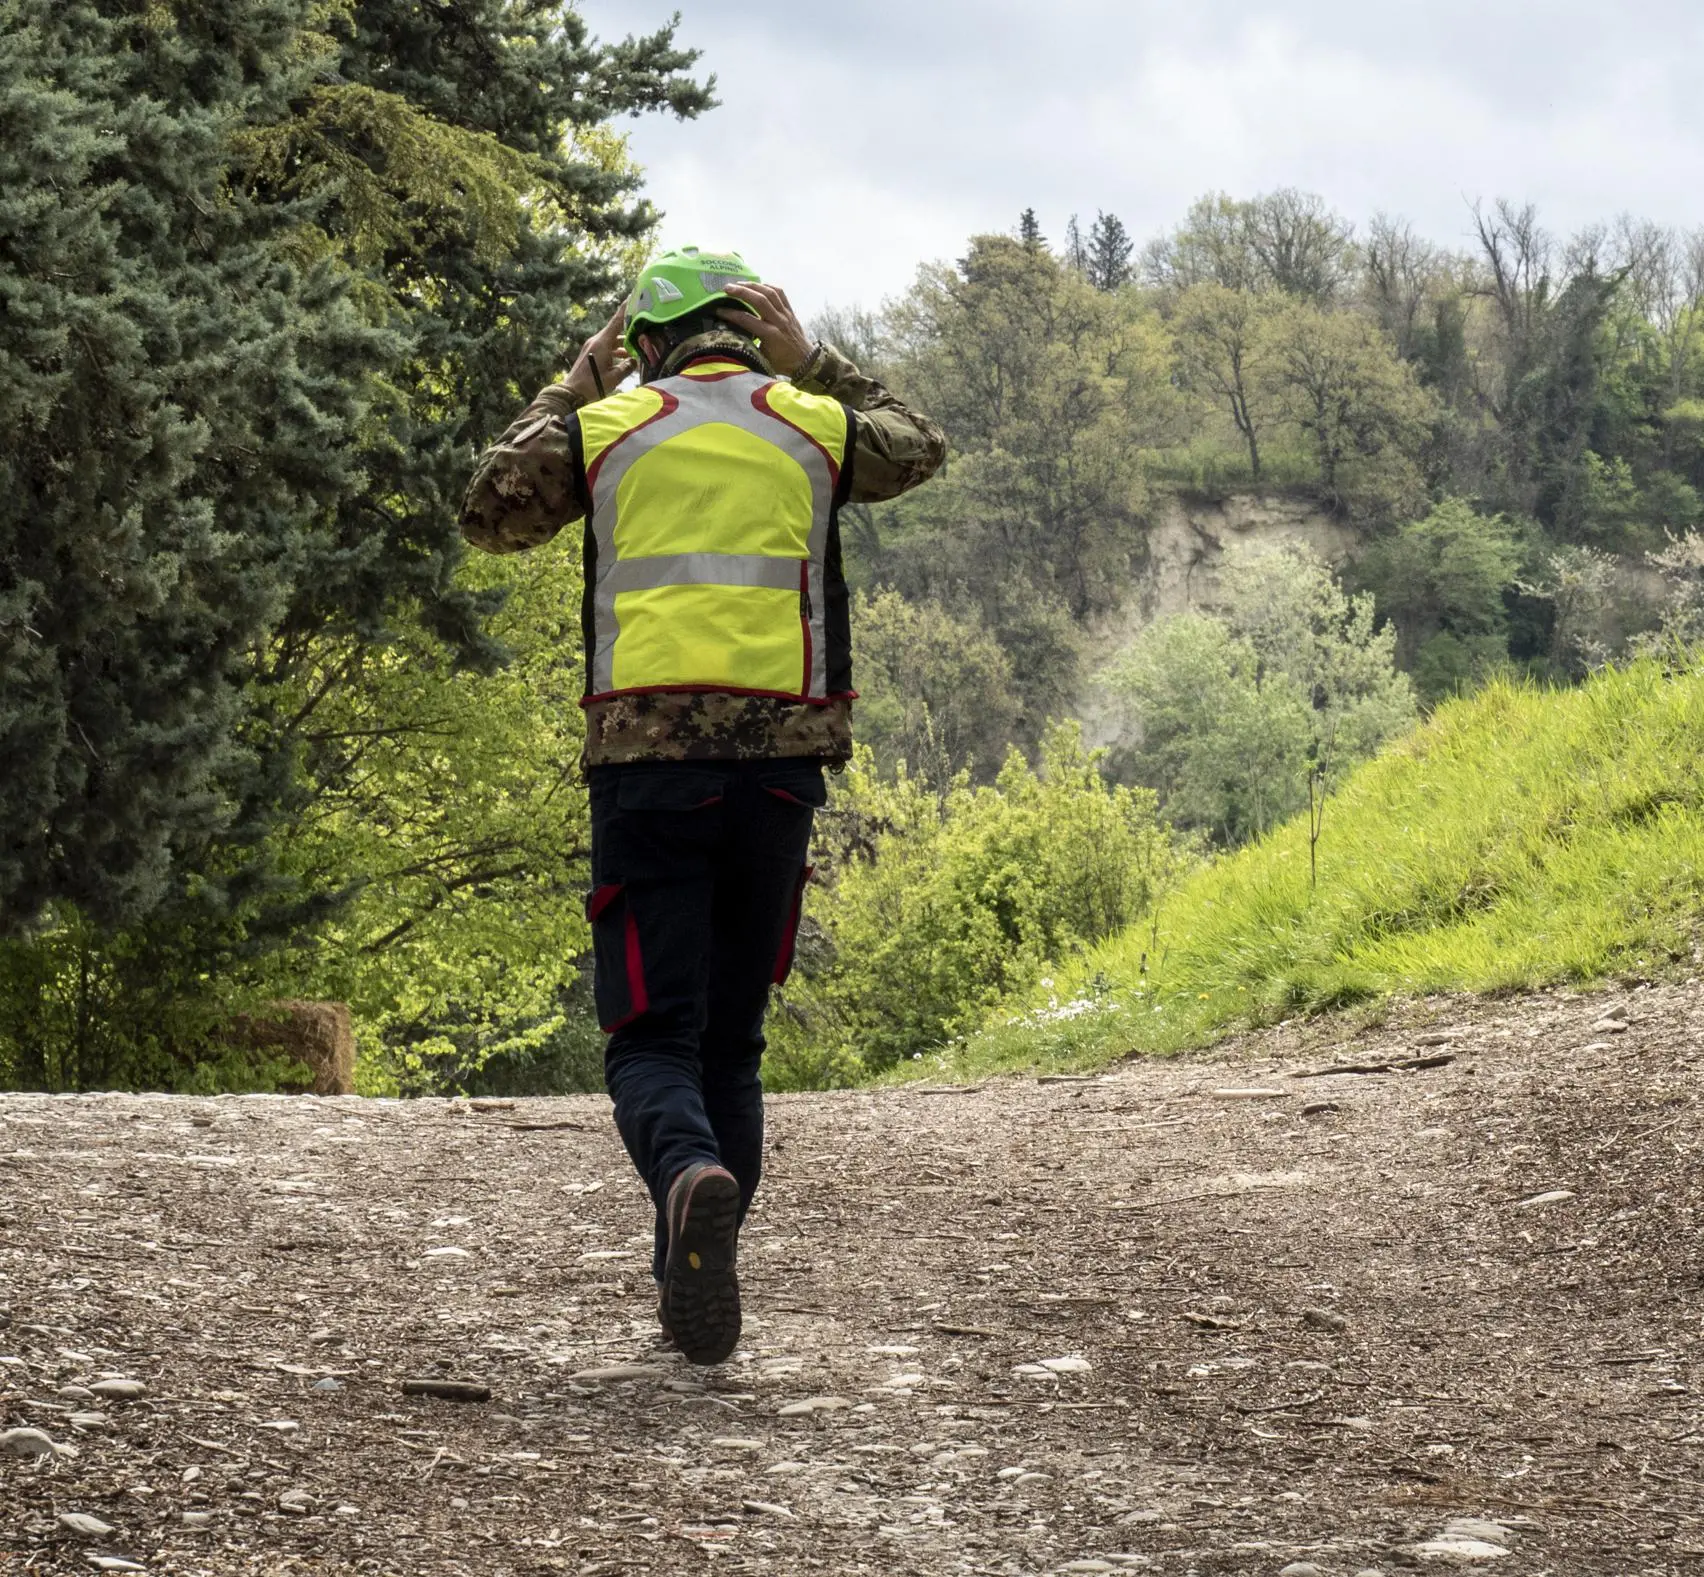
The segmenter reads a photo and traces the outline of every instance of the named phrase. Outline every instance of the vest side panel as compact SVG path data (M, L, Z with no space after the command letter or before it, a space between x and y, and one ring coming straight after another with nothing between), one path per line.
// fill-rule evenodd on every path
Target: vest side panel
M812 468L818 469L828 484L815 495L809 560L803 587L802 618L805 624L807 660L805 695L820 701L844 693L849 684L850 654L846 636L849 626L843 574L835 544L837 537L836 516L855 419L848 407L830 397L806 392L780 380L753 392L753 405L810 446Z
M839 480L835 494L824 560L824 634L826 650L826 690L833 697L855 697L851 639L850 596L844 573L839 515L851 488L856 455L857 415L849 408L844 408L845 428Z
M790 383L779 381L766 386L763 392L766 405L771 414L799 430L817 444L832 467L837 481L847 441L852 414L841 402L825 395L817 395L799 389Z

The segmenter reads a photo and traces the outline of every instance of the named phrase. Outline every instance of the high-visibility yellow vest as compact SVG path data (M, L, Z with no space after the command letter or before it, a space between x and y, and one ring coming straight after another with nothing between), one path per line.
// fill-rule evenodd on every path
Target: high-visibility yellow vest
M578 414L588 513L586 587L587 701L646 691L699 690L764 695L820 703L851 694L849 627L836 519L849 473L855 419L845 406L719 357L692 363L683 372L583 407Z

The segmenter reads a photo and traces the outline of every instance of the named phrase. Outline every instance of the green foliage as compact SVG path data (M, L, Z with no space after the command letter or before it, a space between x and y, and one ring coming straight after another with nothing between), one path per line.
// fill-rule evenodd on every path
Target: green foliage
M1181 384L1210 405L1221 407L1247 451L1250 481L1257 486L1262 482L1262 438L1278 417L1271 323L1281 308L1276 301L1208 279L1187 287L1175 305L1170 321Z
M254 1005L255 998L209 963L232 955L236 939L228 934L209 938L204 913L192 909L186 917L157 914L152 925L115 933L94 925L71 907L51 909L28 933L0 941L0 1088L64 1091L140 1087L195 1092L269 1090L296 1071L291 1064L225 1044L220 1033L232 1015Z
M1358 565L1358 577L1373 592L1380 613L1394 621L1399 633L1398 655L1413 672L1422 699L1429 704L1475 680L1507 659L1508 617L1504 594L1513 588L1526 553L1518 533L1505 517L1480 515L1465 500L1445 498L1422 519L1374 542Z
M883 377L944 422L953 446L948 477L893 508L850 512L847 549L855 581L980 623L1008 658L1020 707L1005 736L1033 754L1047 721L1077 704L1082 636L1139 581L1166 492L1210 499L1275 489L1315 498L1366 544L1346 565L1399 627L1397 658L1429 704L1511 663L1551 677L1577 677L1655 622L1650 588L1622 563L1704 523L1704 239L1627 221L1588 230L1560 249L1528 209L1501 202L1479 212L1474 250L1458 253L1422 240L1402 219L1376 214L1362 233L1313 195L1285 189L1243 201L1213 194L1194 205L1180 228L1143 249L1137 282L1125 280L1124 238L1101 218L1086 236L1074 218L1055 256L1031 219L1017 237L976 237L955 267L925 267L911 293L880 316L835 323ZM1273 702L1257 715L1286 737Z
M979 728L974 753L990 769L1013 741L1034 752L1049 720L1066 712L1077 683L1079 625L1087 616L1116 602L1144 551L1147 492L1142 450L1182 437L1183 405L1170 383L1168 338L1156 314L1130 289L1101 290L1038 244L982 235L956 267L924 268L911 295L888 309L876 335L860 335L886 376L946 428L954 455L947 475L894 506L850 513L847 535L849 572L864 587L897 589L913 605L939 604L961 623L981 623L1009 660L1017 712L1001 704Z
M1324 305L1346 286L1356 261L1352 225L1328 209L1318 196L1286 188L1239 202L1220 192L1201 198L1191 208L1185 222L1171 236L1151 242L1143 254L1144 272L1150 282L1165 289L1184 289L1210 283L1238 293L1277 293Z
M355 434L374 410L375 378L399 344L361 321L334 266L295 266L289 242L303 215L294 203L266 201L229 179L231 141L247 126L285 115L313 65L297 48L312 19L308 0L230 0L179 8L4 0L0 12L0 540L0 826L0 931L25 927L50 903L74 902L99 923L126 921L184 897L184 872L209 868L215 842L251 837L267 798L258 759L242 732L247 658L287 613L305 566L317 560L329 519L363 487Z
M1698 236L1687 237L1624 219L1611 230L1597 225L1574 239L1561 257L1531 208L1501 202L1478 214L1479 268L1463 282L1485 302L1482 313L1464 312L1467 356L1478 392L1464 389L1460 404L1487 397L1497 425L1494 443L1480 445L1450 480L1457 492L1482 496L1511 513L1531 516L1563 543L1623 553L1651 548L1663 530L1684 531L1697 523L1696 500L1704 480L1696 453L1665 414L1698 394L1704 363L1698 354L1700 309L1704 302L1704 249Z
M1399 516L1423 500L1416 460L1428 433L1433 409L1410 368L1400 361L1372 323L1354 314L1324 311L1304 302L1289 302L1269 320L1270 354L1284 418L1314 451L1317 485L1327 504L1349 510L1366 524Z
M604 1057L607 1038L598 1026L592 998L589 955L581 961L580 974L558 992L555 1008L557 1026L546 1035L521 1041L511 1036L501 1049L477 1048L479 1060L469 1057L458 1045L442 1055L421 1054L418 1067L401 1075L401 1087L430 1093L496 1097L541 1096L597 1092L604 1089ZM397 1072L395 1058L368 1065L376 1073L390 1075Z
M1296 686L1277 674L1268 680L1251 645L1219 617L1190 611L1154 622L1101 677L1129 708L1141 742L1127 753L1123 765L1132 777L1155 791L1168 819L1180 826L1210 829L1227 841L1240 841L1294 811L1302 785L1309 707Z
M453 580L462 549L453 524L469 443L508 419L518 381L535 386L617 280L609 242L642 237L653 216L630 200L637 173L596 139L610 114L661 104L691 114L708 102L665 32L608 49L588 44L582 19L554 5L482 0L447 11L394 1L226 0L196 8L6 0L0 58L0 228L14 240L0 269L7 305L0 341L0 542L0 736L13 767L1 792L0 916L15 928L51 900L73 901L101 923L131 921L182 897L188 872L238 867L215 850L255 845L276 811L296 718L251 706L274 692L249 678L289 679L326 635L382 639L399 614L486 664L500 655L478 628L493 599Z
M1135 739L1122 764L1136 780L1155 790L1169 820L1234 844L1259 835L1309 802L1309 780L1329 791L1344 773L1413 721L1415 700L1407 678L1394 669L1395 631L1375 626L1371 596L1346 596L1325 564L1299 545L1264 552L1231 551L1224 563L1222 614L1190 612L1162 619L1147 627L1100 677L1129 708Z
M497 675L457 666L442 644L415 628L382 643L326 640L272 704L312 713L313 725L297 732L301 778L318 786L271 835L271 865L292 893L301 924L257 947L241 914L216 927L200 909L158 911L148 925L102 931L69 909L0 951L0 1085L267 1088L288 1069L223 1049L219 1029L233 1013L270 999L300 997L348 1001L356 1022L361 1086L369 1092L586 1088L596 1084L601 1050L576 962L590 947L583 907L590 826L578 759L583 736L578 645L579 555L565 545L520 559L480 557L463 570L475 589L508 592L491 630L516 655Z
M1135 244L1117 215L1100 212L1097 216L1087 239L1085 276L1094 287L1103 291L1117 290L1128 283L1132 276L1131 257Z
M1261 447L1259 482L1253 475L1248 452L1228 447L1222 435L1206 429L1186 443L1154 450L1145 469L1154 489L1170 489L1192 501L1220 502L1253 492L1279 492L1306 495L1315 475L1314 457L1304 449Z
M860 690L857 723L859 738L871 748L877 770L891 776L902 762L924 782L945 783L964 769L989 777L997 770L1020 711L1009 657L993 637L931 601L914 605L892 590L854 597L853 610L854 665Z
M1237 1027L1395 993L1506 990L1692 968L1704 898L1704 670L1690 657L1678 672L1650 659L1598 673L1580 688L1560 692L1499 678L1472 699L1446 702L1423 727L1356 772L1338 793L1321 843L1319 886L1310 885L1306 817L1193 875L1151 915L1069 964L1052 993L1078 1009L1065 1017L1045 1002L971 1041L953 1062L960 1070L1095 1064L1132 1050L1167 1051L1200 1044Z
M1414 460L1423 443L1432 411L1411 370L1398 360L1374 324L1358 316L1204 280L1181 291L1169 316L1181 382L1210 408L1223 415L1247 452L1250 483L1265 482L1263 448L1275 439L1306 447L1314 461L1308 479L1332 507L1347 507L1367 523L1399 513L1419 495L1419 472Z
M0 931L10 930L0 998L85 1005L0 1029L0 1067L42 1078L174 1084L206 1059L212 1026L247 994L287 981L309 995L348 989L401 1076L559 1043L576 924L561 895L581 838L571 768L575 707L547 725L531 707L566 690L556 672L578 632L560 628L551 657L532 648L509 689L472 700L470 669L499 667L506 653L488 625L509 584L481 570L463 575L455 515L471 445L489 439L606 306L654 220L610 117L657 107L688 117L711 103L667 29L610 47L592 43L577 12L546 0L474 0L448 8L390 0L222 0L196 7L0 0L0 418L0 738L13 769L0 784ZM525 938L571 949L547 960ZM556 861L521 880L518 860Z
M1170 434L1178 409L1168 378L1169 350L1157 317L1131 292L1101 292L1045 251L1003 236L976 237L958 268L925 268L914 291L887 315L902 387L945 427L954 448L950 474L886 517L890 539L876 572L908 595L948 600L963 588L991 611L1014 581L1044 588L1078 618L1114 599L1141 544L1138 525L1146 497L1138 445Z
M303 774L319 791L276 836L281 868L334 912L264 962L271 995L331 997L351 1003L370 1079L407 1088L458 1086L495 1055L515 1066L562 1051L575 958L590 947L583 909L590 823L578 760L583 739L579 637L580 562L575 546L563 542L522 559L480 556L462 571L471 588L507 593L490 631L515 655L506 668L489 675L457 666L441 645L419 631L385 643L323 642L279 703L312 710L313 724L302 731Z
M1648 565L1663 579L1665 591L1660 614L1662 640L1672 646L1698 646L1704 643L1704 534L1689 533L1683 537L1671 540L1663 550L1648 555Z
M1640 633L1654 623L1649 608L1628 605L1642 600L1628 597L1618 563L1609 555L1586 547L1566 546L1545 556L1536 577L1519 583L1525 595L1539 598L1550 615L1547 645L1533 665L1555 679L1577 680L1629 646L1629 635Z
M565 353L609 307L656 217L635 195L640 174L605 124L614 116L658 107L693 116L713 100L684 74L695 56L674 47L671 28L611 46L591 42L584 18L556 0L471 0L449 8L395 0L355 0L322 8L327 65L309 93L236 146L239 167L260 192L273 199L311 192L318 246L345 260L359 282L363 307L386 323L403 344L386 371L382 417L362 429L363 487L338 513L267 658L268 677L287 679L326 633L384 637L400 609L471 661L490 667L503 655L480 628L495 599L454 574L464 551L455 523L470 447L483 445L511 419L517 402L561 370Z
M1106 785L1073 724L1049 734L1038 773L1013 753L993 787L972 787L962 775L939 795L903 772L886 782L863 751L824 821L848 852L811 902L807 970L786 992L786 1010L771 1027L770 1083L807 1083L912 1059L971 1029L1003 994L1031 987L1053 964L1132 921L1175 876L1181 857L1157 821L1150 793Z
M490 133L438 122L397 93L380 91L366 84L315 83L291 119L245 130L232 144L246 176L289 196L330 195L335 206L334 226L348 255L360 265L381 265L388 254L413 251L430 235L464 232L478 259L490 265L505 261L517 244L524 206L535 180L534 163ZM382 167L370 162L374 149L383 150Z

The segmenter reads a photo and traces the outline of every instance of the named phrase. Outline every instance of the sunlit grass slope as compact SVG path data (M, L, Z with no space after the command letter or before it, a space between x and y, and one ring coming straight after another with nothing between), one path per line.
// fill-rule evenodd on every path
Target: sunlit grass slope
M1316 887L1310 886L1307 818L1197 872L1150 917L1058 973L1043 1000L1022 1005L943 1058L912 1065L912 1073L1094 1064L1130 1051L1162 1052L1202 1044L1235 1027L1385 996L1443 990L1484 991L1672 971L1690 963L1704 897L1704 672L1680 673L1646 660L1566 692L1503 682L1439 709L1427 723L1355 774L1326 807Z

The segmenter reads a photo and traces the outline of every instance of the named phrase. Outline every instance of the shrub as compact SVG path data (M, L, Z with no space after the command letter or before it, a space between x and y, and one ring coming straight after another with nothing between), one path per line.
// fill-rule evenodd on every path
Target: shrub
M1395 631L1375 625L1371 596L1347 597L1324 562L1300 544L1287 544L1265 551L1232 548L1224 557L1224 613L1186 612L1151 623L1100 677L1128 705L1138 738L1126 757L1136 779L1157 791L1168 819L1235 845L1259 835L1310 803L1310 785L1332 789L1345 773L1412 721L1415 710L1411 683L1394 665Z
M905 773L883 783L868 752L861 752L824 823L827 836L840 845L840 860L809 910L811 933L802 954L804 966L775 1020L771 1083L842 1082L849 1072L881 1070L972 1030L1005 993L1031 988L1053 964L1130 923L1172 878L1183 859L1156 818L1154 796L1146 790L1108 786L1074 723L1054 727L1044 742L1039 772L1014 751L992 787L972 787L963 774L938 794Z

